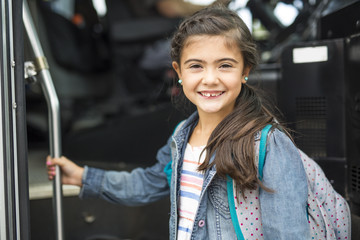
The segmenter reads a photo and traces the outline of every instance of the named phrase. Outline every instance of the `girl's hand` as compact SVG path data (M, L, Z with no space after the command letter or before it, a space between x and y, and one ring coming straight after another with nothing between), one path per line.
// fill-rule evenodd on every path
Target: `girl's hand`
M79 186L81 187L82 185L82 177L84 169L76 164L65 157L57 158L53 158L49 156L48 155L46 163L48 175L49 180L53 180L55 175L56 175L55 170L55 166L57 165L60 167L62 174L61 180L63 184L67 184Z

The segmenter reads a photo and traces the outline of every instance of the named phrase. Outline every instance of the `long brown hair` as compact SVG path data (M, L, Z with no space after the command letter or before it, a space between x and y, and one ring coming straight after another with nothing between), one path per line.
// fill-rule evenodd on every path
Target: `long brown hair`
M243 83L241 91L236 101L234 110L222 120L212 133L205 148L206 152L205 160L198 168L204 171L210 168L215 164L218 175L224 177L228 175L235 180L237 188L237 193L242 192L247 189L255 189L258 184L265 189L269 191L259 180L257 176L257 169L255 165L254 139L256 134L269 123L274 125L275 114L270 104L260 97L256 88ZM256 45L246 25L236 13L222 6L212 6L199 11L192 16L184 20L180 25L172 40L171 56L173 61L176 61L180 65L181 54L188 38L195 35L225 36L227 40L228 44L236 44L242 53L244 60L244 66L253 69L257 66L259 59ZM214 163L210 163L210 157L216 152Z

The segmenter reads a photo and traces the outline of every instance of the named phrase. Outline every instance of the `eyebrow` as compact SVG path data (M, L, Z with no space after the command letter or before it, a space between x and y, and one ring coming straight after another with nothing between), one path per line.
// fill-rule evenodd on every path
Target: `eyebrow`
M215 62L230 61L236 63L238 63L238 61L232 58L224 58L220 59L215 61ZM205 61L198 59L189 59L185 61L184 64L186 64L186 63L194 61L195 62L199 62L201 63Z

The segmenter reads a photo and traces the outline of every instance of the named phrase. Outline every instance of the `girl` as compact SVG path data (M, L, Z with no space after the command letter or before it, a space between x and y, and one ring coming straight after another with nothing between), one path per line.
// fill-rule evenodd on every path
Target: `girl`
M182 92L190 102L196 106L197 111L179 125L164 147L159 150L157 156L157 165L144 169L135 169L131 173L125 172L106 171L89 167L80 167L64 157L57 159L48 158L47 162L49 179L54 179L53 165L59 165L63 173L62 179L63 183L81 186L80 198L96 197L117 203L130 205L143 204L155 201L170 194L171 204L169 227L170 227L170 239L237 239L228 201L227 175L233 179L235 192L235 204L241 230L246 239L309 239L309 229L306 212L307 184L305 173L298 151L289 137L278 129L274 115L247 82L250 71L256 67L258 60L256 46L247 27L237 14L225 8L219 7L210 7L200 11L182 22L172 40L171 56L173 60L172 66L177 73ZM256 158L256 141L259 131L269 124L274 126L267 139L266 156L262 181L258 179ZM165 172L169 173L170 186ZM251 198L253 192L258 194Z

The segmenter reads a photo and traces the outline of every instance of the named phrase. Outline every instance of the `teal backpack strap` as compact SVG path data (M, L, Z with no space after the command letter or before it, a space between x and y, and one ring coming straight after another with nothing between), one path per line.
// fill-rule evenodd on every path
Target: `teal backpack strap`
M168 161L170 162L165 166L164 170L163 170L166 175L169 186L171 185L171 181L172 169L172 161Z
M266 144L268 133L272 126L272 125L269 124L262 129L261 134L259 150L259 161L258 166L259 178L261 182L262 180L263 174L263 170L265 158L266 152Z
M236 212L234 199L233 184L233 180L228 174L227 177L227 191L230 213L232 221L236 234L238 240L244 240L244 237L241 231L241 230ZM272 125L269 124L262 129L261 133L259 151L259 161L258 165L259 177L260 181L262 180L264 163L265 162L266 148L267 135L272 126Z
M227 177L227 190L228 200L230 212L231 217L232 221L236 234L238 240L245 240L240 227L235 208L234 196L233 189L233 180L228 174Z
M165 170L163 170L166 175L169 186L171 185L172 168L172 152L171 155L171 159L167 164L164 169ZM184 120L182 121L176 126L174 131L172 135L176 135L186 121L187 120Z

